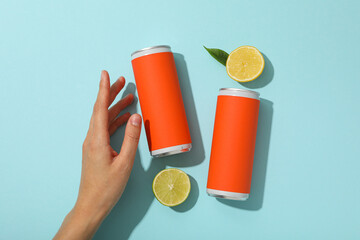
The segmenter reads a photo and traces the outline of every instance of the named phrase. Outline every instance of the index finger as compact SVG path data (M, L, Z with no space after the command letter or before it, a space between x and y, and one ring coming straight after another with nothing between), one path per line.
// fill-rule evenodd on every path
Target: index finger
M93 130L95 135L100 142L104 142L108 143L109 141L108 124L108 108L110 97L110 80L107 71L102 71L101 76L101 78L99 86L99 90L96 102L95 101L93 112Z

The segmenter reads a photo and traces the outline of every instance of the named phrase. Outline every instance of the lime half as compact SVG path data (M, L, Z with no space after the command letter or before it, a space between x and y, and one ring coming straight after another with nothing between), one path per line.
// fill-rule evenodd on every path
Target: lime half
M169 207L176 206L184 202L187 198L190 192L191 186L189 177L186 173L178 169L172 168L163 170L156 175L153 181L152 187L154 195L159 202L164 205Z

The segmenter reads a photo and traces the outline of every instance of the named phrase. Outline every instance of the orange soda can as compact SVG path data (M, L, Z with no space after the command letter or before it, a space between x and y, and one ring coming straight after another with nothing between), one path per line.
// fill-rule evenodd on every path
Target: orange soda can
M259 93L247 90L232 88L221 88L218 96L217 103L213 135L207 186L207 193L211 196L221 198L237 200L247 200L250 193L251 180L256 138L257 126L260 102Z
M187 120L178 78L173 54L169 46L162 45L142 49L132 53L132 65L144 122L149 149L152 156L157 157L165 156L191 151L192 143Z

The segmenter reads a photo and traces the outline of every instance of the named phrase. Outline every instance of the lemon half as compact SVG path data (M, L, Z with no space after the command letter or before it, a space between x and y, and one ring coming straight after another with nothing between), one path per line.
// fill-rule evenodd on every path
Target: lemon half
M189 176L184 172L178 169L172 168L163 170L156 175L153 181L152 187L154 195L159 202L164 205L171 207L176 206L184 202L187 198L190 192L191 186Z
M263 71L265 64L264 58L258 49L254 47L250 46L241 46L230 53L227 60L226 65L226 69L229 76L236 81L241 82L248 82L253 80L260 76Z

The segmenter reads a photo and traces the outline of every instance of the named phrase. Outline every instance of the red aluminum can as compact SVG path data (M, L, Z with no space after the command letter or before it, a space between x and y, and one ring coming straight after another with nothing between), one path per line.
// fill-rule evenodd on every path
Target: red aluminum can
M252 171L255 148L257 126L260 102L259 93L247 90L232 88L221 88L218 96L217 103L214 127L210 161L207 186L207 192L210 196L236 200L245 200L249 198L250 191Z
M141 49L132 53L132 65L140 103L142 113L146 132L149 149L152 156L158 157L171 155L191 151L192 143L187 120L178 78L173 54L169 46L163 45Z

